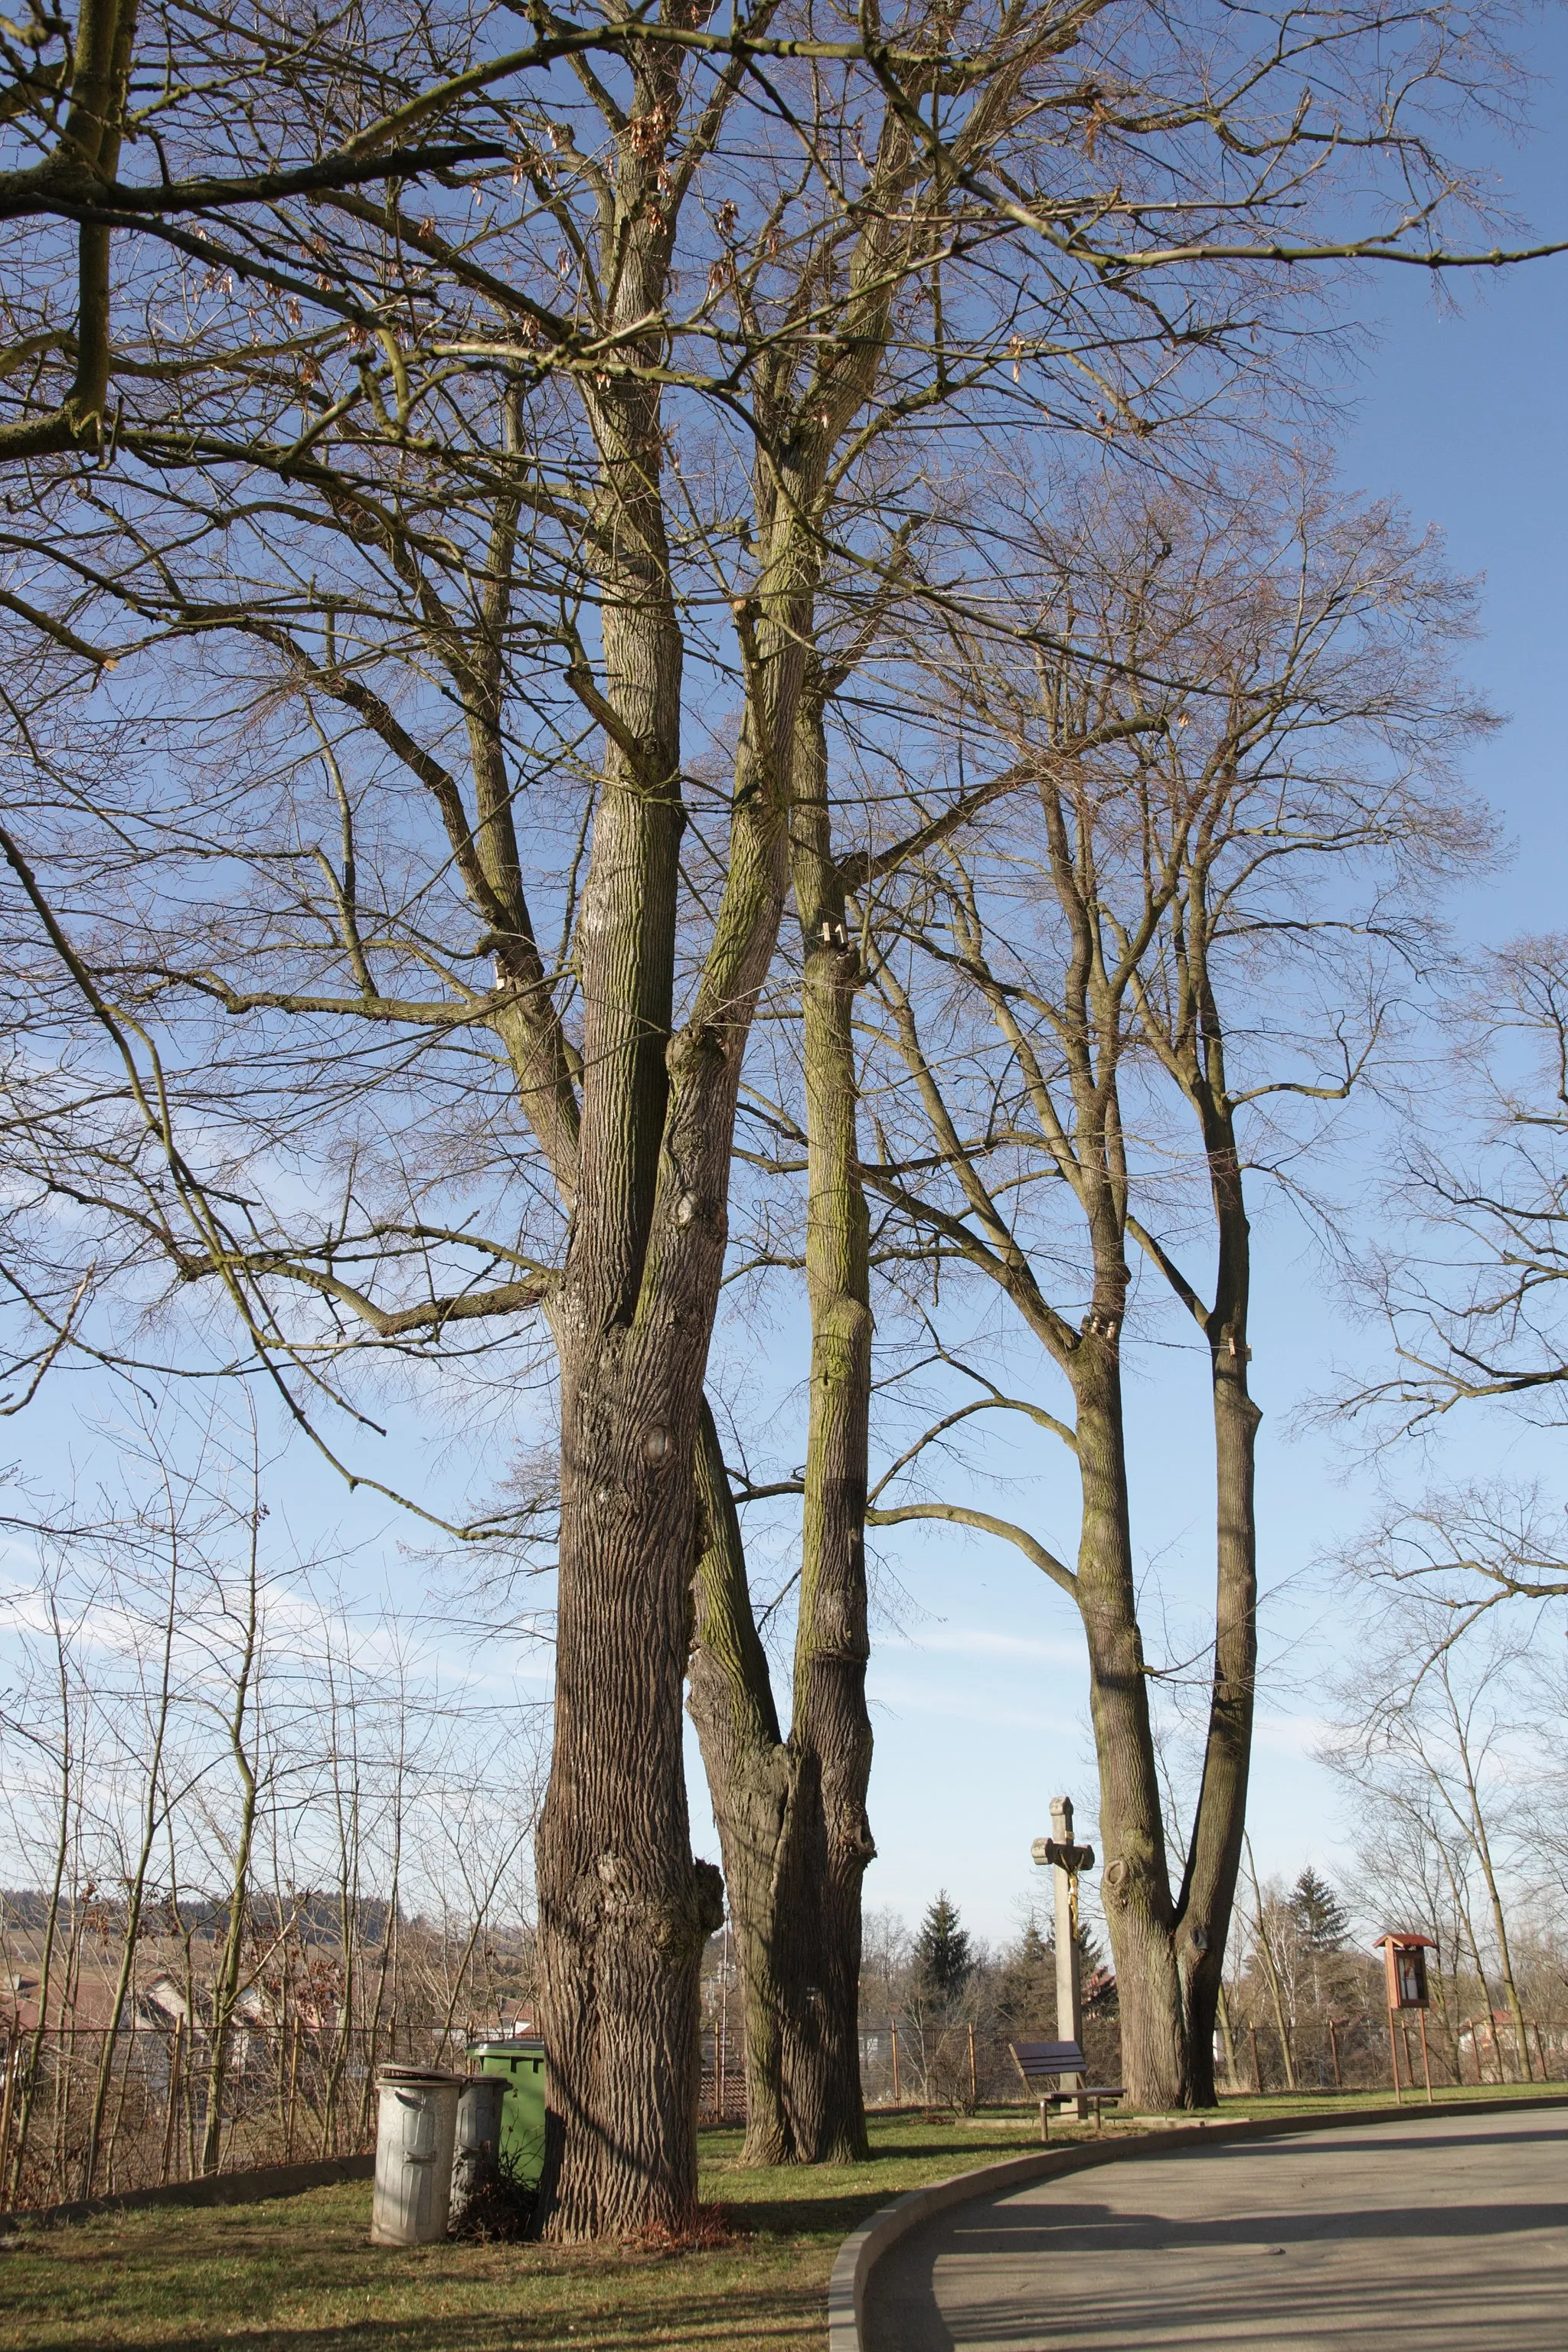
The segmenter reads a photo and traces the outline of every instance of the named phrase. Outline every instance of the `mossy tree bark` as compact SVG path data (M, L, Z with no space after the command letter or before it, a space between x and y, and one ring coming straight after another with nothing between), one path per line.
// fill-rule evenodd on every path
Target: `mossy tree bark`
M825 711L859 655L829 674L816 644L816 601L842 446L851 429L862 451L902 410L866 413L882 373L899 293L939 262L950 227L947 190L910 136L905 106L892 102L882 117L871 181L852 218L842 322L804 369L786 349L761 373L758 404L770 440L755 473L756 532L790 630L795 699L791 704L790 864L803 945L802 1025L808 1192L805 1260L813 1339L791 1731L781 1748L765 1658L753 1633L738 1525L716 1496L699 1566L692 1700L725 1853L748 2025L756 2021L757 2051L748 2050L748 2158L754 2161L852 2161L866 2150L858 2017L863 1873L875 1853L866 1806L873 1741L865 1692L868 1642L864 1550L872 1346L868 1212L857 1137L858 1080L851 1022L861 975L846 919L853 888L927 843L930 826L872 859L835 846ZM977 163L1010 126L1032 50L1026 45L998 58L968 117L958 146L966 163ZM801 283L835 281L843 231L834 232ZM1042 23L1037 55L1075 37ZM773 1837L771 1867L763 1868L757 1840ZM895 559L871 607L898 578Z
M796 709L792 780L791 863L804 953L802 1024L807 1168L806 1276L812 1333L809 1423L803 1498L802 1563L790 1736L782 1741L766 1659L752 1617L741 1538L715 1433L701 1474L704 1537L699 1560L690 1696L722 1843L747 2030L747 2162L853 2162L867 2148L858 2037L862 1878L875 1850L866 1809L873 1741L865 1690L868 1644L864 1542L872 1341L867 1205L858 1169L857 1066L852 1024L859 963L845 927L846 891L832 850L823 680L814 662Z
M1184 2104L1188 2074L1181 1991L1172 1937L1173 1919L1163 1822L1131 1549L1120 1370L1114 1342L1090 1330L1075 1368L1076 1424L1083 1509L1075 1591L1085 1633L1099 1780L1103 1902L1116 1973L1123 2080L1136 2105L1160 2110Z
M718 1829L742 2001L747 2129L742 2160L761 2166L788 2162L795 2154L784 2095L782 2007L775 1950L784 1849L792 1831L792 1808L798 1778L794 1753L782 1738L768 1664L752 1606L741 1526L710 1409L705 1404L697 1459L699 1532L689 1694Z
M1204 2107L1215 2105L1215 2044L1224 1961L1241 1861L1254 1727L1257 1658L1258 1545L1256 1506L1256 1440L1261 1416L1248 1391L1247 1323L1250 1239L1231 1108L1220 1091L1203 1119L1218 1240L1215 1303L1203 1318L1209 1353L1215 1444L1215 1591L1214 1658L1202 1777L1177 1909L1176 1943L1185 1997L1191 2104Z
M804 951L803 1040L807 1142L805 1273L811 1323L810 1412L803 1504L802 1570L795 1646L791 1745L798 1777L784 1906L783 1967L784 2103L796 2154L803 2161L856 2161L867 2149L858 2038L862 1879L875 1851L867 1809L873 1738L866 1696L868 1643L865 1538L873 1326L869 1289L868 1213L859 1172L858 1066L852 1018L859 975L858 952L847 931L844 887L833 853L821 680L803 698L791 828L792 870Z
M1234 1099L1227 1078L1225 1029L1212 971L1215 824L1195 826L1184 855L1169 941L1170 993L1158 1011L1142 984L1135 991L1142 1034L1191 1106L1200 1129L1216 1244L1213 1298L1206 1304L1180 1269L1133 1219L1132 1229L1202 1329L1208 1353L1215 1444L1215 1635L1209 1707L1201 1780L1176 1911L1174 1937L1183 1985L1192 2105L1212 2106L1217 2096L1214 2052L1226 1952L1243 1852L1256 1698L1258 1574L1256 1444L1261 1415L1249 1392L1250 1233ZM1220 761L1215 787L1220 807L1229 796L1230 762Z

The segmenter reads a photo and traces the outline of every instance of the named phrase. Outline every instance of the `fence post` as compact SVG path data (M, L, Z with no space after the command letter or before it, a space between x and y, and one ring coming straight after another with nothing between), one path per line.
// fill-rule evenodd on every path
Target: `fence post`
M1257 2029L1255 2024L1249 2024L1248 2030L1250 2037L1255 2077L1255 2089L1258 2095L1262 2095L1263 2089Z
M892 2101L896 2109L901 2103L900 2096L898 2037L898 2028L895 2021L890 2026L891 2053Z
M8 2032L3 2095L0 2095L0 2210L5 2210L6 2203L6 2186L9 2175L9 2152L16 2089L19 2040L19 2026L14 2022Z
M972 2106L978 2107L976 2053L974 2024L971 2021L967 2028L968 2048L968 2061Z
M294 2159L296 2113L301 2032L300 2022L297 2014L292 2022L289 2053L285 2132L286 2161L292 2163Z
M177 2016L171 2051L166 2084L166 2115L161 2164L160 2185L166 2185L169 2179L174 2145L182 2069L181 2063L184 2027L184 2016Z

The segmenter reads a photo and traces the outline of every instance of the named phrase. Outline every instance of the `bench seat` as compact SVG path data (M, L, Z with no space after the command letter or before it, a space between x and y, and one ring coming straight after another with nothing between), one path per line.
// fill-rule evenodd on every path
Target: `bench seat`
M1017 2071L1027 2087L1038 2095L1042 2140L1048 2140L1048 2116L1050 2105L1081 2102L1093 2106L1097 2131L1102 2128L1101 2104L1107 2100L1119 2101L1124 2095L1124 2086L1091 2084L1086 2081L1087 2063L1081 2045L1072 2042L1053 2041L1010 2042L1009 2049Z

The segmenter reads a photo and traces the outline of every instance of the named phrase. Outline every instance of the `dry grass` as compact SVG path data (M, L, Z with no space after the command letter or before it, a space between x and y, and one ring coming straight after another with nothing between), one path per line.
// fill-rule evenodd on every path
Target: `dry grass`
M353 2184L258 2205L203 2210L148 2209L59 2228L22 2227L0 2253L0 2346L7 2352L66 2352L66 2347L151 2347L205 2352L238 2344L248 2352L520 2352L568 2345L586 2352L651 2352L651 2347L762 2347L762 2352L822 2352L826 2285L839 2240L871 2211L905 2189L1019 2151L1035 2134L1034 2117L1015 2112L930 2122L908 2116L874 2121L872 2160L846 2170L740 2171L737 2133L705 2134L703 2197L727 2209L729 2242L696 2251L449 2244L391 2255L368 2244L369 2185ZM1226 2115L1353 2108L1367 2100L1227 2101Z
M728 2242L697 2251L450 2244L391 2254L368 2244L369 2185L358 2183L241 2208L142 2210L57 2229L23 2228L0 2258L0 2347L35 2352L96 2346L177 2347L194 2352L238 2344L257 2352L501 2352L568 2345L593 2352L645 2352L643 2347L757 2346L772 2352L821 2352L826 2284L839 2241L859 2220L906 2189L1017 2149L1020 2134L1007 2116L974 2127L902 2117L877 2123L870 2163L840 2171L739 2171L737 2133L704 2134L703 2198L725 2208Z

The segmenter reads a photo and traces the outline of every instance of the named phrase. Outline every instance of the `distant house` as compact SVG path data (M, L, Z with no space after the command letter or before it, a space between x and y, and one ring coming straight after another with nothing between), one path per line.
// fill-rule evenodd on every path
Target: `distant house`
M37 1974L0 1968L0 2029L28 2031L37 2021L37 2001L39 1980Z
M1502 2067L1519 2069L1518 2038L1511 2011L1504 2007L1481 2017L1462 2021L1456 2035L1458 2057L1474 2061L1479 2080L1488 2068L1498 2071L1500 2058ZM1526 2016L1525 2028L1531 2063L1540 2062L1544 2069L1547 2057L1560 2057L1568 2052L1568 2033L1559 2027L1543 2030L1534 2019Z
M162 1973L147 1988L138 1990L135 1996L138 2021L171 2029L177 2025L190 2029L190 2007L184 1990L168 1973Z

